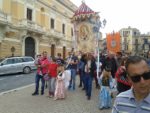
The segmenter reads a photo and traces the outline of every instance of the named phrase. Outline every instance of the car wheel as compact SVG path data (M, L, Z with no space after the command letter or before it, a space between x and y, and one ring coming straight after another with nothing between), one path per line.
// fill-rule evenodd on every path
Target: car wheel
M23 72L23 73L27 74L31 72L31 68L29 67L24 67Z

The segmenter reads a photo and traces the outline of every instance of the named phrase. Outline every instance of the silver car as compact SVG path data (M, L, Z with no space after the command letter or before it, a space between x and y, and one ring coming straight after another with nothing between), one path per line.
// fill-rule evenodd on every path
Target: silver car
M4 74L8 74L22 72L26 74L30 73L32 71L30 70L36 69L36 67L34 63L34 59L32 57L28 57L27 56L23 57L13 57L2 59L0 61L0 75Z

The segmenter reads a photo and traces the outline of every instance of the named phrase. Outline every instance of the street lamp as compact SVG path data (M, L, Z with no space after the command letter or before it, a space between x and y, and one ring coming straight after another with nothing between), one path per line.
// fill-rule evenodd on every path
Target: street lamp
M11 50L12 56L13 58L14 54L15 50L16 50L14 46L12 46L10 50Z
M97 42L97 48L96 46L97 54L98 54L97 57L97 77L99 74L99 68L100 54L100 39L102 38L102 34L98 31L100 31L100 28L104 28L106 24L106 19L105 19L102 21L100 21L100 19L98 15L97 14L97 18L95 24L93 28L93 30L96 35L95 37Z

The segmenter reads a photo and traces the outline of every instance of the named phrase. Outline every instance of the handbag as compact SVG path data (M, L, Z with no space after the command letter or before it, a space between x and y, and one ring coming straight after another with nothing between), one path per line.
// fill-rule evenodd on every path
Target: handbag
M47 81L51 78L50 77L48 74L44 74L43 77L45 81Z

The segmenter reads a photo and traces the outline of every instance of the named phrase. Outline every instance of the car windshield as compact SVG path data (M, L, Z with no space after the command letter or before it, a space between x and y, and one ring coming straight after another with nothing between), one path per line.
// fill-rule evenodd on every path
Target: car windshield
M0 59L0 63L1 62L5 59Z

